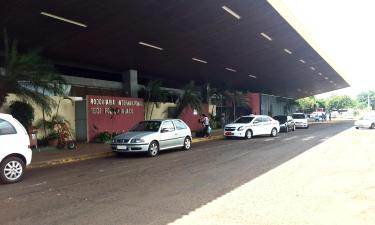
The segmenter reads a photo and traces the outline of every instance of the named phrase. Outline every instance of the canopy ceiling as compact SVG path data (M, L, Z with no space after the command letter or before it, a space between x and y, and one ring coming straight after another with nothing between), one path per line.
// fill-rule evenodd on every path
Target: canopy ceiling
M195 80L200 83L210 83L214 85L227 85L240 89L290 97L300 97L327 92L349 86L346 82L266 1L212 0L193 1L189 0L148 0L126 1L122 0L92 1L83 0L25 1L12 0L5 3L2 8L0 26L6 28L11 37L17 39L23 48L42 48L44 54L59 64L73 64L77 67L105 68L115 73L103 73L110 80L120 79L121 70L137 69L141 76L147 76L153 79L174 80L181 83L191 80ZM41 14L41 11L81 23L81 26L61 21ZM161 47L162 50L140 45L139 41ZM240 20L222 8L224 6L238 14ZM192 60L193 57L207 62L205 63Z

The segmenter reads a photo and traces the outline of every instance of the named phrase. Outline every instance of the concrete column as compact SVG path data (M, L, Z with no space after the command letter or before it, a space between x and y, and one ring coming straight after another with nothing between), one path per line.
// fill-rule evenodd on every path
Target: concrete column
M129 71L125 71L122 73L123 89L125 95L131 97L138 97L138 78L137 80L138 75L136 70L127 70Z

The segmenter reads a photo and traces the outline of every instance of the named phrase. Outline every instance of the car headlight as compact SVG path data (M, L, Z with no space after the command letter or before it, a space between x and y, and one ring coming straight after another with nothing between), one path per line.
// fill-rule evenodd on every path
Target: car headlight
M139 138L135 138L131 140L131 143L143 143L144 141L144 139Z
M237 129L237 131L241 131L245 129L243 128L245 127L241 126Z

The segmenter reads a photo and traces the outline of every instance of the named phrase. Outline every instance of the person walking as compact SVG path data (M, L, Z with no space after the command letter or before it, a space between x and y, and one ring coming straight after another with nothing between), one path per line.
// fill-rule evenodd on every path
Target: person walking
M209 137L210 133L209 135L209 118L206 116L208 115L202 114L202 117L201 122L203 126L203 136L205 137Z

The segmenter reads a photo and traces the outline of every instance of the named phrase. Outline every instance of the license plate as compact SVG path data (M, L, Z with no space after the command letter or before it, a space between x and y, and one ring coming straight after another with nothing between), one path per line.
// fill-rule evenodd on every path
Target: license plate
M225 135L233 135L233 133L231 132L226 132Z
M117 149L120 150L127 150L127 146L119 146L121 145L117 146Z

